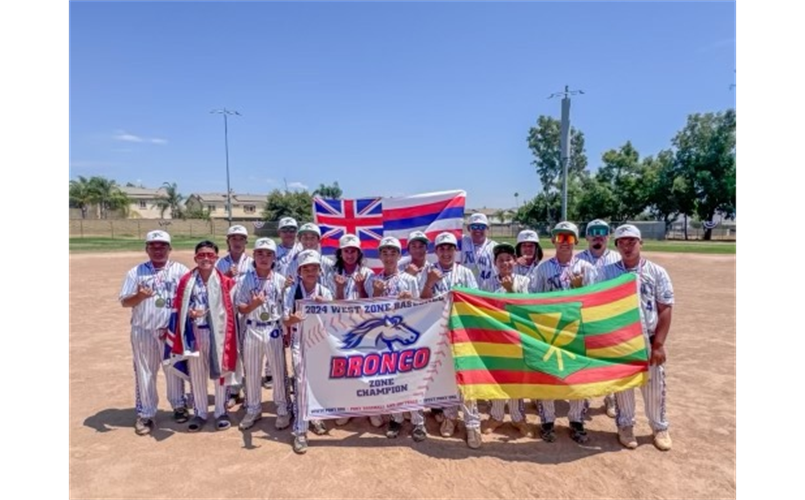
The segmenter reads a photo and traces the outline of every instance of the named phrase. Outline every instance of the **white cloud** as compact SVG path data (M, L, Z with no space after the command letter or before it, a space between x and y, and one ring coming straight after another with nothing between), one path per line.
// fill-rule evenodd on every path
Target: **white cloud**
M288 189L308 190L308 185L301 183L303 182L293 181L294 182L289 182L287 185Z
M115 140L127 142L143 142L144 140L143 138L132 134L130 134L124 131L118 131L113 137Z
M275 179L269 178L265 178L253 176L249 176L248 179L249 181L263 183L270 185L277 185L278 183Z
M168 140L161 138L148 138L132 134L122 130L118 130L113 136L113 139L118 141L140 143L148 142L149 143L162 145L167 144Z

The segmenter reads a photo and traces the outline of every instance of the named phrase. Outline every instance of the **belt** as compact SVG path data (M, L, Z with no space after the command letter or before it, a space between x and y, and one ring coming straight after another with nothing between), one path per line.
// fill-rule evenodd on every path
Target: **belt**
M205 325L195 325L195 328L202 329L210 329L210 326L207 324L203 324Z
M280 322L278 320L268 322L264 322L249 320L247 320L247 325L254 325L260 327L273 326Z

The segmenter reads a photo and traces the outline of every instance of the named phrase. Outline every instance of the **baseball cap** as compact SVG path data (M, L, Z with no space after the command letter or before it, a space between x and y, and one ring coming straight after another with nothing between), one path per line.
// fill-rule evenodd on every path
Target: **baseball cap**
M443 244L450 244L457 247L457 240L455 236L451 233L447 232L443 232L438 235L435 240L434 245L437 247Z
M378 249L379 250L385 247L395 248L399 251L401 251L401 245L398 239L394 237L384 237L380 242Z
M493 254L495 258L501 253L508 253L515 256L515 250L514 246L509 243L498 243L493 249Z
M297 256L297 269L305 265L314 264L321 265L321 260L319 252L311 249L300 251L300 253Z
M569 233L573 234L576 238L578 240L579 233L578 228L575 224L567 221L562 221L557 224L553 229L551 233L553 235L560 233Z
M631 237L639 239L642 239L641 233L639 229L635 226L630 224L624 224L615 229L614 236L615 242L620 238Z
M410 233L407 241L409 245L413 241L420 241L426 244L426 245L430 243L430 241L424 232L420 231L414 231Z
M598 227L600 228L604 228L608 230L610 230L610 228L609 224L604 221L600 219L595 219L587 224L586 229L586 233L589 234L591 229Z
M154 230L147 233L145 240L146 244L154 242L163 242L171 245L171 239L170 235L166 232L162 230Z
M256 240L254 246L254 250L269 250L275 253L277 249L276 244L273 239L265 237Z
M488 227L489 225L488 220L486 215L482 213L475 213L470 216L469 225L476 224L482 224Z
M356 235L346 234L340 238L339 243L339 248L342 249L350 247L356 248L361 250L360 241Z
M523 230L518 233L517 240L517 244L528 242L539 243L539 238L538 233L534 230Z
M311 223L304 223L298 230L297 234L300 235L303 233L308 232L316 234L320 239L321 235L321 231L319 227L315 224Z
M227 234L227 238L228 236L237 235L242 235L248 237L248 232L246 228L244 226L240 225L233 225L228 229Z
M278 229L281 229L289 227L298 228L298 224L296 220L294 218L290 217L284 217L282 218L281 218L278 225Z

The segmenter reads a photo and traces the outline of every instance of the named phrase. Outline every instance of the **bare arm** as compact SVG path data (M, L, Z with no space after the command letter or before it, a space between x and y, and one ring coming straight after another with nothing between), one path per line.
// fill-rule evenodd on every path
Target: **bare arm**
M669 305L657 303L658 320L652 344L652 352L650 364L663 364L666 359L666 355L664 347L671 324L673 305Z

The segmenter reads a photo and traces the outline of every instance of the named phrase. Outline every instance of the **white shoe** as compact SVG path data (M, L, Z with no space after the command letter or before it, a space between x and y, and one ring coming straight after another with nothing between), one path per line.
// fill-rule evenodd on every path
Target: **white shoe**
M382 427L384 422L382 416L378 415L373 415L369 417L370 422L373 427L378 428Z
M445 418L440 427L440 434L444 437L451 437L455 432L455 426L456 428L455 422L451 419Z

